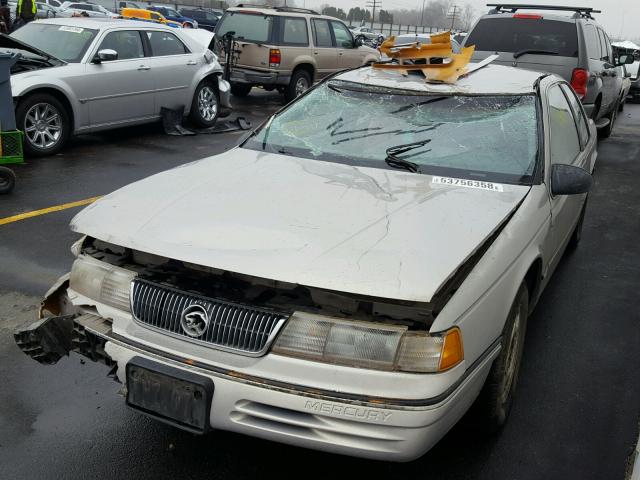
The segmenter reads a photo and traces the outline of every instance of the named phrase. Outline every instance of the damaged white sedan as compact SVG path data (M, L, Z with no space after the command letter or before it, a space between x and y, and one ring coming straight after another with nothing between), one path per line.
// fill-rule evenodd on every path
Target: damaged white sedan
M566 248L578 244L596 152L596 132L570 86L559 77L502 66L487 66L450 85L426 84L422 78L365 68L343 73L325 81L269 119L239 147L225 153L149 177L110 194L75 216L72 230L85 235L72 249L77 258L70 272L46 296L39 321L16 332L16 340L24 352L43 363L52 363L72 351L113 367L125 388L129 407L189 431L228 430L299 446L362 457L398 461L414 460L433 446L475 402L479 421L493 431L504 424L514 397L528 316Z

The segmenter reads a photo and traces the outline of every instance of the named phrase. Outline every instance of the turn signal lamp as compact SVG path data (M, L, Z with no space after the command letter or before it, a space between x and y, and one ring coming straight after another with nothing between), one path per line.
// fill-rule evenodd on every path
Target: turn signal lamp
M571 85L575 92L581 99L586 96L587 90L587 84L589 76L589 73L586 69L577 68L573 70L571 81Z
M278 49L270 49L269 54L269 63L270 67L274 68L279 66L281 62L281 51Z
M300 312L296 312L292 316L274 344L272 353L280 355L345 366L388 371L399 371L417 373L437 373L451 368L460 363L464 358L461 333L457 327L442 333L432 334L428 332L410 331L406 326L386 325L373 322L353 321Z

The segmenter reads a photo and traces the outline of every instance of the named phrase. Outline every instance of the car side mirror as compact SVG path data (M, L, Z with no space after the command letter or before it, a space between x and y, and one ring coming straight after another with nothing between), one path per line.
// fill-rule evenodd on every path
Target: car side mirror
M365 43L365 36L361 34L360 33L354 40L354 44L355 48L357 48L364 45Z
M571 195L587 193L591 188L593 180L591 174L582 168L575 166L563 164L556 164L551 166L551 191L554 196L561 195Z
M98 51L93 61L95 63L99 63L116 60L118 59L118 54L115 50L109 49L103 49Z
M634 55L622 54L620 56L619 54L616 64L616 66L628 65L634 63Z

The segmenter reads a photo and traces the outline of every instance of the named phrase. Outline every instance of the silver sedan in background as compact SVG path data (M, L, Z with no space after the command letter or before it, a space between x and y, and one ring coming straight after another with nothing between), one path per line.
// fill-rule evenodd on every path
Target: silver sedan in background
M12 70L11 83L18 127L25 132L25 151L32 156L50 155L59 151L71 135L160 120L162 107L173 109L184 108L184 113L199 127L212 127L218 117L230 113L229 86L222 78L222 69L215 56L208 48L179 30L153 23L124 20L84 18L64 18L32 22L14 32L11 37L0 37L0 51L16 51L22 56Z

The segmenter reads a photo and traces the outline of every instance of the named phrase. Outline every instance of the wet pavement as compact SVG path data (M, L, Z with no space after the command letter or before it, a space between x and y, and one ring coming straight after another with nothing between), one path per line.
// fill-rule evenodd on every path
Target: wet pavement
M637 291L640 284L640 190L640 105L627 105L612 137L600 144L594 188L590 195L582 242L577 251L564 257L529 322L519 386L510 422L499 436L487 438L472 430L463 419L432 451L409 465L374 462L304 450L225 432L196 436L150 420L127 409L116 382L106 377L107 369L73 354L53 366L42 366L23 355L14 344L10 333L16 325L34 319L39 297L58 276L67 271L72 260L69 247L76 237L67 227L79 207L0 226L0 479L170 478L192 479L246 479L272 476L318 478L334 477L342 472L369 478L474 479L622 479L637 436L640 408L640 316ZM182 137L166 137L159 126L146 126L77 138L60 156L30 160L27 165L17 167L18 185L14 195L0 198L0 218L104 194L128 183L169 168L232 148L244 133ZM239 112L256 124L282 105L279 96L262 92L240 102Z

